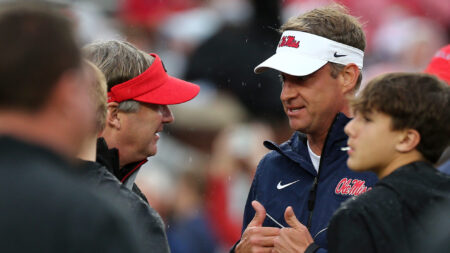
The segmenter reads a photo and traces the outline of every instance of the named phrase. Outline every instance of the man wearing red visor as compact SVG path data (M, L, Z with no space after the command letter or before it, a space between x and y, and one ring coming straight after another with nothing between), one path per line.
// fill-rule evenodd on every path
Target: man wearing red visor
M148 54L139 50L129 43L117 41L109 41L91 44L84 48L85 56L100 68L106 77L108 88L108 109L105 127L97 144L97 162L103 165L115 176L114 181L104 175L99 175L100 184L106 184L111 185L111 190L117 192L119 200L129 205L135 210L137 215L142 222L147 233L144 237L147 245L151 252L169 252L163 221L159 215L148 203L146 199L134 182L140 167L147 161L147 157L155 155L157 151L157 143L159 139L159 132L163 131L164 125L173 122L174 118L167 105L183 103L192 99L198 94L200 89L197 85L169 76L159 56L155 54Z

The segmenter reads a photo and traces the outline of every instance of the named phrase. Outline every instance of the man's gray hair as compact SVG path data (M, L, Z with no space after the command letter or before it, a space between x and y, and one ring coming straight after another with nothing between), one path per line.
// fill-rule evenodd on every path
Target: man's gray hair
M139 75L149 68L154 61L154 57L138 49L130 43L122 41L112 40L108 41L96 42L88 45L83 48L83 53L85 57L96 65L104 74L106 78L109 91L116 85L132 79ZM119 103L119 110L126 112L135 112L139 110L139 102L130 100Z
M140 107L140 103L138 101L130 100L126 100L128 101L123 101L119 103L118 109L121 111L128 113L136 112L138 111Z

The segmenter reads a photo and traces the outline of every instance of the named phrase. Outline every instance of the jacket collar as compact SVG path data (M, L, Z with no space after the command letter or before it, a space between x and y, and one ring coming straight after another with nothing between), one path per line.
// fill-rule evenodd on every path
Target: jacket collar
M109 149L106 142L104 138L98 138L97 143L97 162L102 164L124 184L131 187L133 184L137 174L140 168L143 164L147 162L147 158L141 161L134 162L126 165L122 168L120 168L119 157L119 151L115 148Z
M271 150L277 151L277 152L300 165L314 175L316 173L309 156L307 145L307 139L306 134L296 131L288 141L280 145L270 141L265 141L264 143L265 147ZM340 149L346 145L348 138L344 131L344 127L351 119L342 113L338 113L335 118L328 132L325 142L321 157L321 163L329 163L341 157L343 153Z

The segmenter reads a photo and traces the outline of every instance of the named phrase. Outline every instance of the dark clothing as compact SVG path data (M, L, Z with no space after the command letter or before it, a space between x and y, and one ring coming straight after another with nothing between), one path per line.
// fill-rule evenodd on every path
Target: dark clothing
M438 170L446 174L450 175L450 159L447 161L438 168Z
M263 158L257 168L247 201L244 214L243 232L254 216L255 212L251 205L252 200L258 200L266 209L267 213L280 223L287 227L284 217L285 210L288 206L292 206L296 216L303 225L307 226L316 244L323 248L327 247L326 233L328 224L334 212L345 199L358 195L371 188L377 180L376 175L372 173L359 173L351 171L346 164L348 155L340 149L347 146L347 136L343 130L349 119L343 114L339 112L329 131L322 153L319 168L319 173L315 170L308 151L306 135L296 132L291 139L279 146L271 142L264 143L267 148L273 150ZM266 218L262 226L279 227L276 223Z
M126 180L131 173L136 173L142 163L133 164L119 170L119 163L117 149L108 149L105 141L101 138L98 142L97 155L97 161L100 163L86 163L88 172L87 176L93 181L96 186L104 190L109 192L114 196L115 200L130 209L138 223L142 225L143 233L140 237L143 241L148 252L156 252L160 253L170 252L165 231L165 226L162 219L158 213L149 205L147 200L136 185L134 183L131 190L118 180Z
M377 183L372 190L356 198L344 202L334 215L329 225L328 238L330 252L381 252L385 253L394 252L437 252L432 249L436 244L428 244L429 241L434 240L436 235L443 234L448 245L450 238L450 227L442 227L442 231L435 231L441 221L448 223L449 212L445 214L446 219L440 220L433 219L435 211L442 211L450 202L450 177L438 171L429 164L424 162L416 162L401 167Z
M2 176L0 180L0 248L2 252L128 252L143 252L140 247L130 226L129 221L119 207L97 195L85 182L81 181L75 169L59 156L48 149L10 137L2 136L0 140L0 168Z
M169 227L167 232L170 246L173 253L212 253L217 252L216 240L213 235L211 228L207 221L203 212L200 211L191 217L185 217L179 220L175 219L170 222L171 226Z

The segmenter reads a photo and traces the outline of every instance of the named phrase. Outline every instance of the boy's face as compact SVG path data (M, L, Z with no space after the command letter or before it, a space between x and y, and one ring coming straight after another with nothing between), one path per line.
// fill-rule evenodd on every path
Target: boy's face
M395 148L400 138L400 131L395 131L391 129L392 118L386 114L375 111L373 111L367 114L356 112L354 119L349 122L344 129L346 134L349 136L348 143L349 148L347 164L350 169L356 171L373 171L380 177L388 170L389 166L395 159L398 155Z

